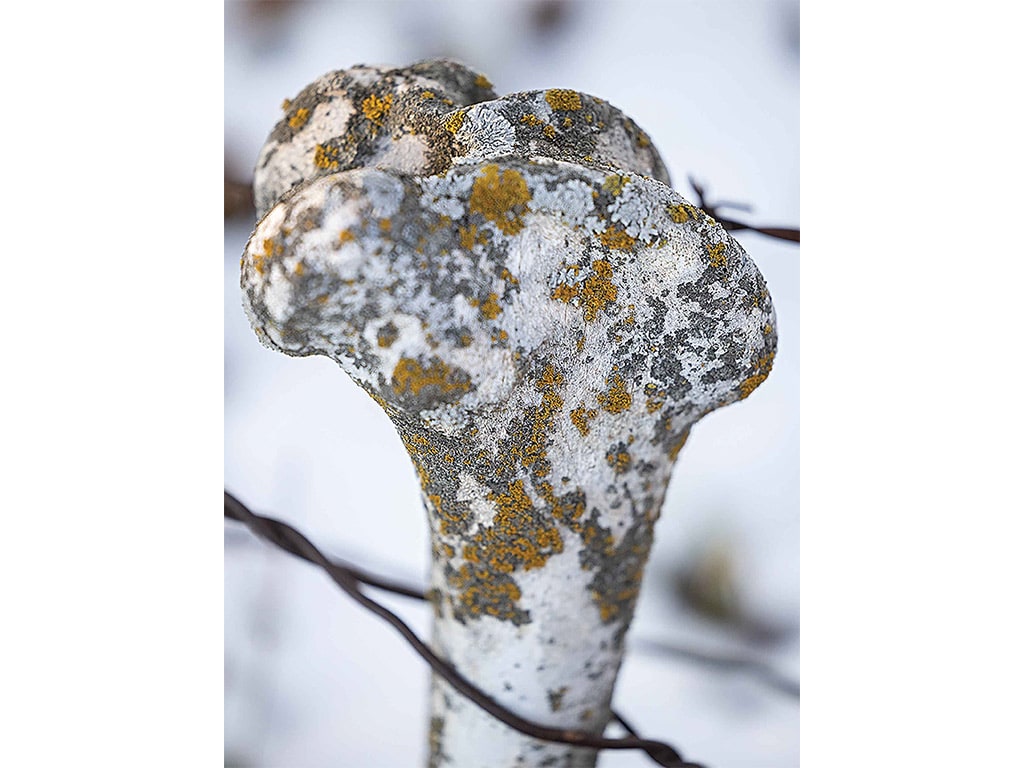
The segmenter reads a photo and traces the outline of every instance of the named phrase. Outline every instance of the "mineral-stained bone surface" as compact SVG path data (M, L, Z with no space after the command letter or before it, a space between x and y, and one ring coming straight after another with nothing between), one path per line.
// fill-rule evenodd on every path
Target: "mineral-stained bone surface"
M486 78L451 62L433 60L402 69L360 67L323 76L291 101L260 156L255 196L262 215L241 259L245 309L261 342L290 355L327 354L391 416L418 472L432 533L436 649L490 695L525 715L555 725L600 733L608 720L612 689L672 465L696 421L712 410L748 396L769 374L776 346L774 310L762 276L742 248L718 224L671 189L663 162L647 135L628 117L601 99L563 88L495 98ZM593 765L594 752L518 737L442 683L435 681L431 765Z

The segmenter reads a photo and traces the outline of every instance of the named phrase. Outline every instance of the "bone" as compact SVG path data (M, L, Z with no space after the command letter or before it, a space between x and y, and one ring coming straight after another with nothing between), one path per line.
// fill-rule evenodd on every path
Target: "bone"
M663 183L665 167L646 134L614 107L573 90L526 93L403 120L438 121L433 134L452 136L442 173L396 165L312 173L281 193L257 226L242 258L243 305L261 342L290 356L327 355L390 415L419 477L431 533L435 649L491 697L523 716L554 726L601 734L610 719L610 704L653 535L674 463L696 422L708 412L749 396L771 370L776 344L775 315L767 288L751 258L718 224ZM432 690L430 766L523 765L594 766L595 751L535 740L510 730L435 678ZM386 85L430 69L424 63L402 71L373 69ZM553 132L516 117L529 114L554 127L564 112L573 118ZM257 198L266 200L286 186L277 172Z

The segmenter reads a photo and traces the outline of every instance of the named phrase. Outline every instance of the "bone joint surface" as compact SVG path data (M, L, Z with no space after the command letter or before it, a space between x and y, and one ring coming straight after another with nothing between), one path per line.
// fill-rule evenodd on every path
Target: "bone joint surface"
M671 189L666 168L648 135L608 101L569 89L496 95L485 77L453 61L433 60L398 69L361 66L323 76L283 105L285 112L260 154L254 178L259 221L242 257L242 302L261 342L290 356L325 355L336 361L391 417L417 471L432 536L433 648L488 695L521 715L554 726L601 734L609 721L612 691L672 467L695 422L710 411L749 396L770 372L776 346L775 314L763 277L741 246L712 219ZM530 739L497 722L436 677L431 688L430 766L593 766L595 751Z

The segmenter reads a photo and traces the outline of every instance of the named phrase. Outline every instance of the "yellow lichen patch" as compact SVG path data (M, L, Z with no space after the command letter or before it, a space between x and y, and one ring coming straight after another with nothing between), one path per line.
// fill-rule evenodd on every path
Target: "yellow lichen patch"
M664 405L667 397L666 391L658 389L653 383L649 383L645 386L644 391L647 396L646 405L646 409L648 413L654 413L661 409Z
M327 170L338 170L340 166L338 159L340 153L337 148L322 144L317 144L315 149L314 164L319 168Z
M470 251L476 244L487 245L489 241L488 232L483 229L479 229L476 224L467 226L458 226L459 242L463 250Z
M629 409L632 404L632 396L627 389L624 381L620 375L616 373L606 379L606 383L609 387L607 392L599 393L597 397L599 403L604 410L613 414L617 414Z
M502 308L498 302L496 293L491 292L484 302L480 304L479 308L480 312L485 318L493 320L502 312Z
M456 134L461 127L463 123L465 115L465 110L459 110L452 113L445 119L444 127L449 133Z
M709 259L712 266L718 268L724 267L728 264L725 253L726 247L725 242L712 245L709 244L705 246L709 253Z
M588 421L598 414L596 410L590 410L581 405L570 412L571 421L583 437L587 436L590 432Z
M556 414L563 408L564 400L555 390L564 383L563 376L549 363L536 382L536 389L543 394L540 406L527 410L529 421L529 431L518 445L512 445L508 457L511 462L520 464L527 469L533 469L537 477L546 477L550 472L546 449Z
M628 470L632 463L632 458L628 451L620 450L613 450L606 453L606 461L612 468L616 474L620 474Z
M497 164L489 164L483 168L481 174L475 180L470 194L469 209L471 213L479 213L492 223L506 235L515 235L524 227L523 216L527 209L531 196L524 177L515 169L509 169L499 172Z
M696 219L698 215L697 210L692 206L686 203L672 204L667 206L667 211L672 221L680 224L685 223L691 219Z
M550 89L545 92L545 99L552 109L556 110L571 111L581 110L582 106L580 95L577 91L568 89Z
M511 484L506 494L489 494L488 499L494 502L497 507L492 526L483 530L475 537L484 560L493 570L504 573L511 573L518 565L527 570L543 566L550 555L563 551L563 541L557 528L543 523L542 518L538 515L529 496L525 492L522 479Z
M506 268L502 268L501 278L506 281L510 284L514 286L519 285L519 280L513 276L511 272Z
M476 87L483 89L488 89L493 87L493 85L485 75L479 74L475 79L474 84L475 82Z
M613 274L611 264L604 260L596 260L593 264L594 274L584 281L582 291L582 301L584 309L584 320L588 322L593 321L600 310L605 309L607 305L616 301L618 294L617 288L611 280Z
M543 132L545 136L549 139L554 139L556 135L556 130L553 125L548 124L543 128Z
M362 111L365 117L372 122L379 124L383 118L391 109L393 98L392 94L388 94L381 98L374 94L372 94L362 101Z
M343 245L343 244L354 241L356 238L354 234L348 229L344 229L339 232L338 242Z
M584 320L589 323L596 319L598 312L606 308L608 304L615 302L618 296L617 288L612 281L613 271L610 263L605 260L597 260L592 265L593 273L580 283L573 285L562 283L556 285L551 294L551 298L568 303L574 299L579 298L584 311Z
M614 225L609 225L603 232L598 235L598 238L603 244L611 249L626 250L630 249L636 244L636 238L630 236L622 229Z
M285 98L282 102L281 107L282 111L286 112L290 110L292 103L290 99Z
M376 337L378 346L382 348L387 348L391 347L398 337L397 329L389 323L378 330Z
M382 233L389 234L392 226L390 218L383 218L378 221L378 227Z
M304 272L304 264L300 261L295 264L294 269L294 274L297 276L302 276Z
M618 196L622 191L625 186L631 182L630 176L618 174L612 174L606 177L602 185L602 189L614 196Z
M567 116L563 119L562 124L563 128L570 128L572 125L572 119Z
M744 399L750 395L759 385L765 381L773 366L774 358L774 352L757 359L755 366L755 372L749 377L740 383L740 400Z
M280 256L283 252L283 246L272 238L262 240L262 252L252 252L252 258L253 268L262 276L266 265L266 261L276 256Z
M640 130L637 136L637 145L642 148L645 148L651 145L651 141L647 134L644 131Z
M288 119L288 125L294 130L300 129L308 120L310 113L309 109L305 108L300 108Z
M469 391L471 383L467 377L453 372L445 362L435 359L426 368L417 360L403 357L398 362L392 374L392 386L396 393L418 395L426 387L436 387L440 393L462 395Z
M428 90L421 93L421 99L435 99L435 94L431 91Z
M533 113L528 113L521 117L520 121L532 126L537 127L548 125L543 120Z

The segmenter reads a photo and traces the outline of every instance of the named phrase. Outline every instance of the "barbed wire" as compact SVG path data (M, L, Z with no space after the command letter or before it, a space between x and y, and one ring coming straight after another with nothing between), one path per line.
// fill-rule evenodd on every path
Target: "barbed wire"
M629 642L631 651L644 655L669 657L701 666L714 672L740 674L758 681L779 693L796 700L800 699L800 685L798 680L793 679L778 671L768 662L738 653L714 652L678 642L662 640L640 636L631 638ZM331 558L331 562L336 566L348 568L359 574L360 580L366 584L388 592L423 602L430 602L423 588L408 583L372 574L347 561ZM225 539L225 546L256 543L255 534L247 528L236 531L242 538ZM619 714L613 712L613 716L628 732L632 732Z
M342 590L358 603L385 621L398 631L434 672L465 697L505 725L531 738L583 748L606 750L636 749L644 751L655 763L666 768L708 768L702 764L688 761L674 748L665 742L642 738L628 722L614 712L614 717L629 735L617 738L604 737L570 729L551 727L526 719L507 709L478 688L446 661L435 654L400 617L362 592L360 586L371 586L410 597L424 598L418 590L365 572L360 569L331 561L297 529L282 521L255 513L230 493L225 491L225 517L243 523L256 534L276 546L323 569Z
M720 210L725 207L750 213L754 210L748 204L722 201L712 204L707 201L704 186L692 176L688 176L688 181L697 196L698 207L715 220L727 231L747 230L756 232L770 237L800 243L800 232L799 228L781 227L762 227L750 225L721 215Z

